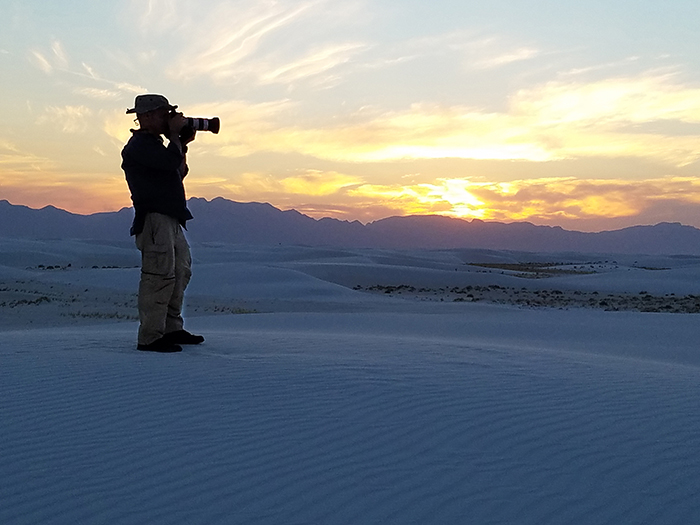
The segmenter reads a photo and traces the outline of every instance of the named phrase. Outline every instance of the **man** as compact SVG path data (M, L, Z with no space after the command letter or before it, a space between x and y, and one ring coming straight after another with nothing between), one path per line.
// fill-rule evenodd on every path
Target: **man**
M132 136L122 151L122 165L136 212L130 234L136 236L136 244L142 255L141 277L138 294L139 325L137 349L142 351L179 352L182 344L198 344L204 341L204 337L185 332L181 315L185 289L191 277L191 260L189 248L182 229L193 216L187 208L183 180L188 171L186 160L187 142L194 140L194 135L182 140L180 134L187 121L163 95L145 94L136 97L134 108L127 110L127 114L135 113L139 124L139 130L132 130ZM165 147L162 135L168 136L169 142Z

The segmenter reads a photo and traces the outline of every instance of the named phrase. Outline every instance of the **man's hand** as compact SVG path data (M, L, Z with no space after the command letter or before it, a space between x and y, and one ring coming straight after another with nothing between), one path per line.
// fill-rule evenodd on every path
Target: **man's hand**
M169 130L169 136L170 140L178 138L181 130L186 124L187 122L186 118L184 117L182 113L173 113L169 118L168 122Z
M185 145L191 142L195 139L196 135L196 130L192 130L191 134L180 138L182 145Z

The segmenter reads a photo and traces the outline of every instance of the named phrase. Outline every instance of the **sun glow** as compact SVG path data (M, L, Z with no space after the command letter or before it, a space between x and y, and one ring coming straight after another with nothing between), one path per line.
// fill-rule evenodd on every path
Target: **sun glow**
M447 215L463 218L482 218L486 215L485 203L473 195L468 189L473 185L469 180L463 180L454 179L441 181L442 185L434 186L429 196L439 201L447 202L451 207Z
M344 193L350 198L366 206L381 205L401 215L418 214L437 214L461 218L511 222L516 221L528 221L555 224L562 219L570 220L617 219L636 216L648 209L697 204L700 200L700 179L685 177L676 177L641 181L607 180L582 180L571 178L550 178L519 180L497 183L466 179L440 179L433 184L393 185L378 185L366 184L349 189Z

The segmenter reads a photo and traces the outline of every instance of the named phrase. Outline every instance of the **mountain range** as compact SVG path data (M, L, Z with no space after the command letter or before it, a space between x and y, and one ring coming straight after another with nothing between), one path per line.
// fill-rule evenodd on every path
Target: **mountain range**
M188 205L196 219L188 222L188 238L194 242L220 242L245 244L326 246L356 248L428 249L473 248L538 252L565 252L700 255L700 230L680 223L661 223L651 226L636 226L617 230L592 233L565 230L560 227L539 226L526 222L510 223L486 222L476 219L471 221L434 215L424 216L389 217L366 224L329 218L315 219L293 210L284 211L265 203L239 203L219 197L210 201L200 198L189 198ZM108 241L127 241L134 210L126 207L118 211L84 215L74 214L52 206L34 209L0 200L0 237L42 239L74 239Z

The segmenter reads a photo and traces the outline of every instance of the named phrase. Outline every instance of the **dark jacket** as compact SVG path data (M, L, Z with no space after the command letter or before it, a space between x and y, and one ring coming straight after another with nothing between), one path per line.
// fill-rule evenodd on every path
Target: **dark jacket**
M177 219L184 227L187 220L193 218L187 207L183 180L188 171L187 165L182 169L184 156L174 144L170 144L166 148L161 137L145 131L132 130L132 136L122 151L122 165L131 194L131 198L134 205L135 215L130 234L135 236L143 231L146 213L155 212L167 215Z

